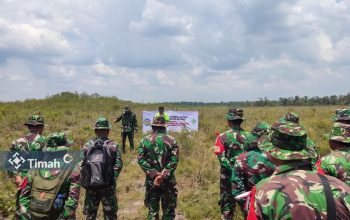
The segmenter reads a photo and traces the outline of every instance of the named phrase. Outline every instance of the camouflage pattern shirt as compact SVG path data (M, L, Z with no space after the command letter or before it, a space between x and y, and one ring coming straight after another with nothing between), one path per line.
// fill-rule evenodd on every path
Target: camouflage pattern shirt
M266 154L257 149L251 151L243 153L237 157L232 174L232 193L234 197L235 197L243 193L251 190L253 186L255 186L259 181L272 175L275 169L274 164L268 159Z
M133 112L129 110L123 113L118 117L116 119L117 122L122 121L122 125L121 126L122 132L134 132L135 128L137 128L137 121L135 113L133 113Z
M255 203L254 204L256 215L258 219L327 219L327 208L325 192L319 176L315 173L311 171L311 167L309 162L302 161L298 161L291 164L278 166L272 176L263 180L256 185ZM334 197L336 207L337 219L350 219L350 188L343 182L333 177L325 176L328 180Z
M123 165L122 157L120 152L119 147L114 141L109 139L110 138L102 137L96 137L87 142L83 147L80 156L80 160L83 161L89 148L95 146L96 141L100 139L103 140L106 145L111 153L112 157L113 157L115 162L113 166L115 179L117 179L122 169Z
M215 153L218 157L220 163L221 169L221 171L226 171L230 173L232 172L236 157L242 153L244 144L248 141L251 141L255 138L250 134L252 133L247 132L242 129L232 129L230 130L225 132L219 135L217 138L215 146L217 148L215 152Z
M157 132L159 133L152 133L142 139L138 148L138 162L141 168L146 174L146 186L153 187L153 182L158 173L163 173L165 180L163 183L169 182L175 185L176 183L175 177L174 173L178 163L179 159L179 151L177 143L174 138L169 135L163 133Z
M28 134L12 142L10 149L10 151L27 151L25 152L32 151L42 151L46 144L46 138L43 136L39 134L35 133L28 133ZM9 176L12 177L18 174L17 172L8 172ZM26 176L27 172L28 171L23 170L20 174L22 177Z
M322 173L322 171L327 175L335 177L339 179L344 182L350 187L350 148L343 148L331 152L330 154L325 156L321 158L317 164L317 167L318 171Z
M69 176L63 183L59 192L59 194L62 194L64 199L64 205L63 210L58 219L75 219L75 212L78 205L80 189L80 184L79 180L80 176L80 171L79 167L75 165ZM29 216L30 209L29 211L31 188L33 178L32 173L33 172L29 172L27 176L28 183L25 186L21 192L20 199L21 214L24 216ZM49 169L51 170L44 169L39 169L39 175L44 178L48 180L52 180L59 176L62 170L58 169Z

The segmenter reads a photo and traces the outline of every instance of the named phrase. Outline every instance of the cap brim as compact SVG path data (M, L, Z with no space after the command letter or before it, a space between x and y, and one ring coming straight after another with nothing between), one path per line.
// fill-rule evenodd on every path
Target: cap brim
M112 128L111 126L109 127L95 127L92 129L97 130L108 130Z
M341 136L331 136L329 140L335 141L343 143L350 143L350 138L348 138L346 139L345 137Z
M280 160L295 160L312 159L317 157L317 154L311 142L307 141L307 145L303 150L297 151L286 150L273 145L268 136L263 136L263 137L259 139L258 146L260 149L266 153L271 155L271 156Z
M44 123L34 122L28 122L23 125L27 126L32 125L33 126L44 125Z
M225 119L230 120L245 120L245 118L244 117L240 117L238 116L234 117L226 115L225 114Z

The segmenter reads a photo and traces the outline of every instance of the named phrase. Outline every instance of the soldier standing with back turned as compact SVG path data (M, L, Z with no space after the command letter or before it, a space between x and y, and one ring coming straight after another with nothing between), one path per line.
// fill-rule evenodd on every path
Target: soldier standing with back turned
M154 117L152 124L152 128L153 132L142 139L138 149L138 162L141 168L146 173L146 179L145 183L146 187L145 200L145 204L149 209L147 220L158 220L159 216L160 202L161 202L163 212L162 219L165 220L171 220L175 218L175 211L177 200L177 194L175 174L174 173L179 160L179 151L178 146L174 138L166 134L166 126L164 117Z
M332 176L336 177L344 182L350 187L350 109L344 109L337 111L334 117L335 122L332 128L331 135L329 140L329 144L331 149L331 153L323 157L318 161L317 165L317 169L319 173L323 173Z
M316 158L317 155L313 147L311 147L307 141L307 135L305 130L301 125L294 123L289 122L285 123L276 123L272 125L272 134L259 140L259 148L269 155L272 162L276 165L276 169L272 176L261 181L256 186L256 192L253 191L251 199L252 203L249 211L248 220L261 219L301 219L305 220L332 219L350 220L350 188L343 182L333 177L312 172L311 158Z
M250 133L242 129L241 124L244 120L243 115L243 110L239 109L231 108L225 117L230 128L231 129L219 135L216 140L215 147L216 148L215 153L217 155L220 165L220 199L219 203L221 211L221 218L224 220L228 220L232 219L235 208L236 203L232 194L232 188L231 179L232 173L237 156L243 152L243 147L246 141L251 141L253 138Z

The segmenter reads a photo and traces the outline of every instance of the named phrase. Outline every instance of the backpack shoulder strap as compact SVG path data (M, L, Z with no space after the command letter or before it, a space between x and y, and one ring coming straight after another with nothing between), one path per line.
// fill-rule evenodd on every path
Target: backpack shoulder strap
M326 200L327 208L327 219L330 220L336 220L336 206L334 198L332 192L331 187L328 180L325 175L317 174L321 180L323 186L325 191Z

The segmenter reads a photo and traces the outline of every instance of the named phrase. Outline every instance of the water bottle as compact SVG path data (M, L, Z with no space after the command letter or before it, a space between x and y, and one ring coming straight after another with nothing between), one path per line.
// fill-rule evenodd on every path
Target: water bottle
M63 206L63 201L64 203L63 199L63 195L62 194L58 194L54 203L54 208L57 209L61 209Z

